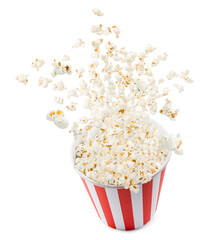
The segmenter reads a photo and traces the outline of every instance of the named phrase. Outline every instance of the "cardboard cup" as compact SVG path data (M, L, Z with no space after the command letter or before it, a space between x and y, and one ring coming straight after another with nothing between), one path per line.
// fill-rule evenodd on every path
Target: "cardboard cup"
M132 230L137 229L142 227L150 221L153 217L156 211L159 199L163 181L167 164L171 156L171 152L168 152L167 158L162 166L152 177L151 181L144 184L139 183L139 192L137 193L132 192L128 189L122 187L107 185L100 184L90 179L76 169L81 178L94 206L97 213L102 222L111 227L115 229L124 230ZM161 130L165 132L165 130L160 126Z

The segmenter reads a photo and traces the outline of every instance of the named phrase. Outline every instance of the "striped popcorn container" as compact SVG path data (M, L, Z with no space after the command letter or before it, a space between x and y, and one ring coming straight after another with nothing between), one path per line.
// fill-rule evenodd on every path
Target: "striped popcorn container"
M144 184L139 184L139 192L137 193L132 192L128 189L122 187L107 185L103 185L96 182L88 178L83 174L77 170L89 195L92 202L99 217L106 225L115 229L124 230L131 230L140 228L150 221L153 217L157 208L164 177L167 164L171 156L171 152L169 152L166 160L161 169L153 175L152 180Z

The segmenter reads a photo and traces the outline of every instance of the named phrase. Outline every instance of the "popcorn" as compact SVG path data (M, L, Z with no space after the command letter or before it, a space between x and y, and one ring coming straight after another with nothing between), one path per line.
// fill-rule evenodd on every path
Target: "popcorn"
M180 109L177 109L173 110L171 100L170 102L167 98L166 101L166 103L165 104L160 111L161 114L163 114L168 117L172 120L175 120L178 114L179 110Z
M151 52L155 51L155 47L149 45L140 53L129 51L124 47L118 47L115 42L105 38L111 34L118 39L121 30L115 25L107 26L100 24L91 26L90 31L99 36L90 43L92 60L87 69L79 68L75 70L77 78L75 82L78 86L69 88L66 94L67 99L71 99L68 105L65 104L65 111L69 111L69 115L78 116L72 111L76 111L77 103L81 104L88 112L87 117L80 118L78 122L74 122L69 131L75 139L74 167L87 177L101 184L107 185L122 186L136 193L139 189L138 184L150 181L154 173L160 170L167 158L169 151L173 151L178 154L182 154L180 135L169 134L163 135L161 131L151 119L151 116L159 112L172 120L176 120L179 110L173 108L173 104L169 99L171 94L169 86L173 85L180 93L184 90L183 86L179 84L171 84L163 79L179 78L183 81L189 83L194 82L189 76L189 70L179 72L171 71L165 76L156 77L152 67L156 67L162 61L167 61L167 53L157 55L150 63L146 60ZM72 73L71 66L67 64L70 59L69 55L64 55L61 61L54 60L52 74L54 76ZM48 112L47 119L60 128L67 128L69 124L62 110ZM53 89L60 91L67 90L62 80L54 84ZM42 76L39 80L39 86L47 87L51 80ZM85 42L79 38L72 48L85 47ZM21 82L27 83L27 75L18 75L16 79ZM65 99L56 95L54 99L56 103L63 104ZM92 9L93 13L99 17L104 15L99 9ZM79 101L72 102L72 98L79 98ZM40 65L35 62L37 71Z
M159 84L163 84L164 83L164 79L162 78L161 77L158 81Z
M33 63L32 61L32 66L34 69L35 67L38 72L40 67L41 68L45 63L43 60L36 59Z
M168 134L170 135L163 136L162 139L162 148L167 149L168 149L175 152L175 153L180 155L183 154L183 150L181 149L180 148L182 144L182 141L180 139L180 135L178 134L176 135L172 134Z
M167 76L167 79L170 80L173 78L178 76L178 74L176 72L172 71L171 70Z
M67 55L64 55L62 59L62 61L69 61L70 59L71 58Z
M55 102L62 105L64 103L64 99L60 97L55 97Z
M103 25L101 24L96 26L94 25L92 25L90 31L91 29L91 32L96 34L99 35L104 35L106 36L112 33L111 27L108 26L103 29ZM116 37L119 33L119 30L116 30L115 35L116 33Z
M78 97L77 91L75 89L71 89L69 90L68 90L67 94L67 98L70 99L72 97Z
M104 14L101 10L93 8L92 11L95 15L99 16L103 16Z
M67 106L66 107L68 111L75 111L76 109L76 107L77 103L72 102Z
M71 66L65 63L59 62L61 61L57 62L55 59L53 63L52 62L53 69L52 73L51 73L54 78L57 75L61 75L66 73L69 74L73 73L71 71Z
M73 48L85 47L85 42L80 38L78 38L76 42L72 47Z
M64 87L64 82L62 81L60 81L55 84L54 85L53 89L56 90L61 91L66 90L65 85Z
M52 80L48 78L42 77L40 77L38 81L38 86L42 86L43 88L47 88L49 83L53 81Z
M184 87L182 85L178 84L173 84L173 85L178 91L180 93L184 91Z
M179 78L186 80L184 81L190 84L193 83L193 80L188 76L189 72L188 70L185 70L180 73L177 73L173 71L170 71L168 75L167 76L168 80L170 80L175 77L181 77Z
M67 128L69 124L68 120L65 118L64 113L63 111L59 110L55 111L50 111L47 115L47 120L54 122L54 124L58 127L62 129Z
M83 68L79 68L81 69L76 69L76 72L79 76L80 79L83 75L84 71L84 69Z
M152 67L153 67L159 64L160 61L166 61L167 57L167 54L165 53L162 55L158 55L157 58L153 59L152 63Z
M26 85L28 82L28 74L21 74L16 76L16 80L17 80L22 83Z
M92 45L95 49L99 49L100 46L103 41L103 39L98 39L94 41L92 41Z
M148 54L154 51L156 48L155 48L151 45L147 45L146 50L145 48L145 53Z
M119 38L120 30L118 27L114 26L112 27L114 34L115 32L116 38Z

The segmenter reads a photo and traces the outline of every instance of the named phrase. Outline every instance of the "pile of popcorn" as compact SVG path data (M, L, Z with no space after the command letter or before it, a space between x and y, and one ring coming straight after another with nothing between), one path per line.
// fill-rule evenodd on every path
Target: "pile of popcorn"
M69 121L65 116L65 111L77 111L78 99L84 98L83 107L89 112L88 117L82 117L78 122L74 121L69 132L74 135L75 140L74 153L74 166L87 177L99 183L107 185L123 186L135 192L139 191L138 184L150 181L153 174L159 170L167 158L169 151L173 151L178 154L182 154L180 135L168 134L164 135L154 122L151 117L159 112L173 121L178 117L179 109L175 108L170 98L170 89L162 86L176 78L181 82L175 83L171 86L181 94L184 89L183 83L189 84L193 82L189 75L188 70L178 73L170 70L165 78L156 78L152 70L167 59L167 53L157 55L153 58L150 57L156 49L148 44L142 53L129 51L124 47L119 47L109 39L119 38L120 30L117 26L104 26L100 24L90 28L91 32L96 38L90 43L92 49L91 62L87 69L81 68L75 68L70 65L70 57L65 54L60 61L54 60L52 64L51 78L40 77L37 84L44 88L51 86L55 92L66 91L66 97L55 96L54 100L61 108L50 111L47 115L47 119L52 122L58 127L64 129L69 126ZM78 87L71 89L66 87L63 80L50 84L57 75L67 76L75 73L78 77ZM38 71L45 64L44 60L36 59L31 65ZM28 83L28 74L20 74L15 79L24 84ZM73 48L83 48L87 43L80 38L74 43ZM100 18L105 14L98 9L92 9L93 13Z

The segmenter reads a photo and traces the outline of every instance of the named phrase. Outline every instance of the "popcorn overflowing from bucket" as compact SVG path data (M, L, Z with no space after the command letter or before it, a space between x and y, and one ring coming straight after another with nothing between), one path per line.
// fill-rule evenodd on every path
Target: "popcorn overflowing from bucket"
M151 45L147 45L143 52L139 53L128 50L124 47L120 47L111 39L120 37L120 30L117 25L107 26L100 24L91 26L90 31L96 37L90 44L79 37L72 47L74 52L76 48L82 48L87 45L91 47L92 51L90 55L92 59L88 67L76 68L70 64L71 60L68 55L64 55L61 61L53 60L51 75L53 79L53 85L51 78L40 77L37 84L45 89L51 87L56 92L65 92L65 97L55 96L54 101L59 105L59 109L51 111L47 114L47 119L52 122L58 127L64 129L69 126L69 120L65 117L66 112L76 114L79 97L84 99L83 106L88 112L87 117L73 123L69 131L75 137L74 156L74 167L88 178L100 184L114 186L121 186L136 193L139 191L139 184L149 182L154 174L159 171L165 162L169 152L173 151L178 154L182 154L180 135L168 134L163 134L152 119L153 115L160 113L171 120L176 120L180 111L172 102L170 98L170 90L175 89L177 93L181 93L185 90L182 82L190 84L194 81L189 77L189 70L179 72L169 71L167 75L161 78L155 77L154 70L168 58L167 52L151 57L157 49ZM73 74L77 74L78 88L68 88L65 83L66 77ZM31 65L38 71L46 63L42 60L36 59ZM28 74L20 74L15 79L24 84L28 84ZM99 9L93 9L93 14L101 18L104 14ZM172 88L168 88L166 83L178 78L180 83L173 83ZM54 81L57 75L62 75L62 80Z

